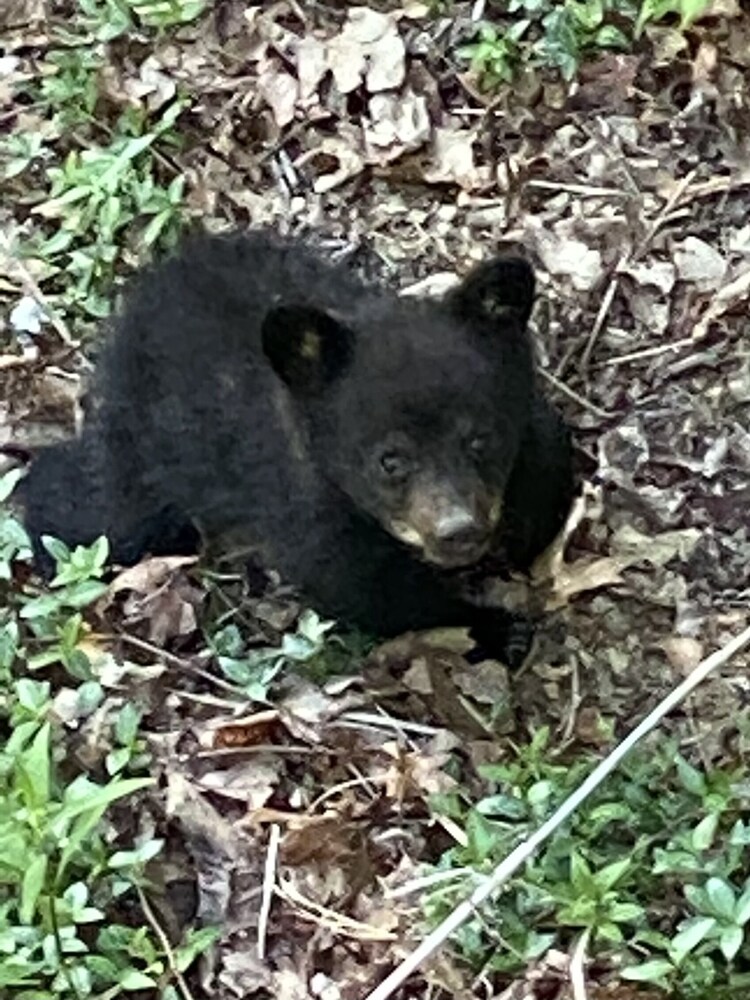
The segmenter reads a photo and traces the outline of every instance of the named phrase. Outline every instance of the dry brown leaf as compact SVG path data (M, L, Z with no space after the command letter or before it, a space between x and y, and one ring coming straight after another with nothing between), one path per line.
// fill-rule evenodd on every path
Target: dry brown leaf
M301 155L294 163L294 167L306 167L314 173L313 190L320 195L339 186L360 173L364 169L365 163L363 156L353 148L353 144L340 136L334 137L325 137L315 148Z
M592 291L601 281L604 273L603 263L600 252L588 246L574 235L571 220L565 219L551 227L538 217L527 217L527 227L533 238L536 249L545 267L551 274L569 279L574 289L584 292Z
M467 191L480 189L486 186L490 179L490 171L488 167L480 167L476 165L473 144L477 134L472 130L442 127L434 129L431 151L424 173L424 180L429 183L447 183L456 184Z
M296 677L288 683L290 689L278 706L280 719L292 735L312 743L319 743L322 738L322 731L327 723L347 711L360 707L364 697L356 691L344 691L337 697L327 694L307 680Z
M640 286L657 288L663 295L668 295L673 289L676 279L676 273L674 263L650 259L649 260L623 266L618 272L631 276Z
M622 567L620 561L613 557L579 559L569 564L564 564L556 570L552 583L551 591L545 603L547 610L551 611L566 606L575 595L624 582L621 573Z
M670 636L661 642L661 647L664 651L671 665L687 675L702 661L704 654L703 644L695 638L684 636Z
M294 119L297 101L299 96L299 85L297 80L282 68L280 63L273 58L260 63L257 85L259 91L271 108L277 125L280 129L287 125Z
M366 85L369 93L376 93L380 91L399 88L404 81L406 72L405 57L405 45L394 22L390 28L379 38L372 43L368 53L368 68L366 78Z
M271 744L277 741L279 732L282 728L279 721L279 715L276 710L270 709L249 716L229 721L211 722L206 728L195 730L200 746L207 748L236 748L253 747L262 744Z
M400 743L388 742L382 745L382 750L391 756L395 762L388 768L385 777L385 794L400 803L413 799L422 799L427 795L451 792L456 788L456 781L442 770L451 758L450 754L430 754L422 752L404 752Z
M298 44L296 56L296 62L299 85L299 97L301 101L307 101L314 95L320 82L323 78L328 69L326 44L312 35L306 35Z
M339 862L349 857L353 851L352 835L354 828L346 816L335 810L329 810L322 816L299 814L290 819L288 829L281 842L280 853L284 863L296 867L313 861L330 863Z
M727 264L722 254L705 242L693 236L688 236L685 240L674 245L673 256L679 278L696 286L701 291L715 290L723 281L727 271Z
M711 324L736 308L745 306L750 292L750 267L727 284L722 286L711 299L708 307L694 328L692 336L696 341L706 336L710 328Z
M11 29L25 28L44 21L46 14L44 0L4 0L0 7L0 29Z
M688 558L701 536L701 532L696 528L690 528L663 532L651 537L642 533L627 523L613 533L611 541L611 548L622 568L645 561L656 567L662 567L676 557L683 561Z
M116 577L102 601L102 610L109 608L119 594L126 593L126 597L122 604L123 622L128 625L145 624L147 638L157 646L163 646L168 640L193 633L197 627L197 610L203 602L203 592L181 573L182 568L197 561L195 557L156 557L142 562L122 572Z
M428 140L430 133L430 122L425 98L407 90L403 95L377 94L371 98L368 105L370 120L364 130L365 143L368 161L383 165L395 159L407 151L417 149Z
M150 557L133 566L118 573L109 585L108 595L110 598L124 591L132 591L142 594L147 594L164 585L178 570L196 563L198 557L192 556Z
M255 810L264 806L277 789L283 768L283 761L278 758L268 758L260 759L256 757L249 761L205 773L196 782L197 787L247 805L248 809Z

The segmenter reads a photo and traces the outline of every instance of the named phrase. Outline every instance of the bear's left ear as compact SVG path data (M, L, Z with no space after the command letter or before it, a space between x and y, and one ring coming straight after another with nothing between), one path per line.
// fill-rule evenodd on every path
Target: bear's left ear
M535 289L535 278L531 265L523 258L516 256L501 256L478 265L457 288L448 295L446 302L454 312L469 321L478 321L489 323L515 320L521 327L525 327L531 313Z
M313 395L343 372L351 360L354 338L350 330L324 311L303 305L285 305L271 308L262 321L262 347L275 372L293 392Z

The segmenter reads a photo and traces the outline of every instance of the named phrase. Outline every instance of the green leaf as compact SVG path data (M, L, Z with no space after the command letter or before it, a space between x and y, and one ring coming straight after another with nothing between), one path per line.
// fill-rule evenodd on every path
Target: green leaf
M115 735L118 742L122 745L127 747L131 745L136 738L138 733L138 729L142 715L141 711L131 702L127 702L122 708L118 714L115 726Z
M720 948L725 958L730 962L734 959L743 944L744 936L743 927L731 926L724 929L721 934L719 942Z
M52 829L60 836L64 835L68 824L72 822L65 847L61 854L57 877L61 877L67 866L88 836L98 824L106 808L113 802L146 787L152 786L156 780L148 778L114 780L104 787L92 785L86 782L89 786L88 794L67 802L54 819ZM66 789L66 798L70 797L68 793L76 786L75 782ZM79 782L77 786L81 787L83 783Z
M600 48L619 49L625 50L629 48L630 44L629 40L625 34L618 28L613 25L604 25L597 31L594 41L596 46Z
M209 949L221 936L221 929L217 927L210 927L206 926L194 931L189 931L187 942L175 950L175 962L177 970L184 974L198 956Z
M120 985L123 990L129 991L148 990L156 986L156 980L146 974L134 969L130 969L123 974L120 980Z
M28 749L21 754L17 763L19 777L22 781L27 799L27 805L32 808L39 808L48 804L50 789L50 723L44 723L40 728Z
M680 965L685 958L692 951L713 931L717 924L715 917L695 917L683 922L682 929L671 939L669 951L674 963Z
M735 911L736 894L732 886L723 879L716 877L710 877L705 885L705 891L712 907L716 914L726 919L733 919Z
M11 495L17 484L23 475L23 469L14 469L0 476L0 503L4 503Z
M598 888L605 891L612 889L614 886L629 869L631 865L631 861L630 857L625 857L601 869L594 874L594 881Z
M589 867L585 859L581 855L574 851L571 855L570 860L570 881L574 889L582 896L588 899L595 898L597 894L596 889L596 884Z
M676 768L680 782L687 791L695 795L702 797L706 792L706 779L702 772L701 772L688 763L682 756L678 755L675 758Z
M632 923L637 921L644 916L645 911L643 907L637 904L628 902L610 904L607 914L611 920L617 923Z
M134 850L126 851L118 851L112 854L108 861L108 867L113 870L125 868L139 864L145 864L159 854L163 846L163 840L159 839L151 839Z
M734 918L738 925L744 926L750 919L750 882L747 882L743 891L740 897L737 901L735 908Z
M621 977L627 980L652 983L667 987L667 977L676 970L670 961L662 959L655 959L636 965L628 966L622 969L620 973Z
M49 859L43 854L38 854L29 861L23 878L19 911L19 917L22 924L31 924L39 897L44 887Z
M680 26L681 30L687 29L696 19L702 15L709 5L708 0L679 0L679 9L681 17L681 22Z
M691 843L694 849L698 851L704 851L709 849L713 843L716 832L719 822L719 816L715 813L711 813L702 819L692 832L691 837Z

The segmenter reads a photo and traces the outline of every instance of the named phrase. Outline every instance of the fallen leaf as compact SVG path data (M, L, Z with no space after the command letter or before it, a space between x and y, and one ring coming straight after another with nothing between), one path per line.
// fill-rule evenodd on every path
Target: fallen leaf
M443 128L436 128L433 133L433 139L428 164L423 173L425 181L429 183L449 183L456 184L465 190L470 191L484 187L490 181L490 172L488 167L480 167L476 165L473 144L475 137L474 130Z
M694 284L699 290L704 291L714 290L722 283L727 271L727 264L723 256L715 249L705 242L695 237L688 236L685 240L674 245L673 256L679 278L684 281Z
M267 759L260 760L256 757L249 761L236 764L224 769L218 769L204 773L196 783L199 788L246 804L248 809L255 810L265 805L275 792L279 784L283 763L280 759Z
M297 72L299 84L299 99L305 101L312 97L328 69L326 44L310 34L301 39L297 48L296 59Z
M364 169L365 163L364 158L352 148L352 143L338 135L337 137L325 137L315 148L301 155L294 163L295 168L306 167L314 173L313 190L321 195L339 186L360 173Z
M277 125L280 129L287 125L294 119L297 101L299 96L299 85L297 80L290 74L284 70L276 60L270 59L259 67L257 86L259 91L271 108Z
M113 596L124 591L132 591L143 594L149 593L165 584L176 571L197 562L197 556L167 556L148 558L118 573L110 584L108 594Z
M570 221L566 219L550 228L537 217L529 217L527 221L528 228L533 237L536 249L545 267L551 274L569 279L574 289L584 292L592 291L602 280L604 269L600 253L572 235Z
M430 124L426 100L423 96L408 91L402 95L378 94L371 98L368 105L370 121L364 128L365 143L369 161L383 165L398 157L407 150L415 150L426 142L430 135Z
M666 655L671 665L687 675L702 661L704 652L702 643L694 638L686 636L670 636L660 644Z

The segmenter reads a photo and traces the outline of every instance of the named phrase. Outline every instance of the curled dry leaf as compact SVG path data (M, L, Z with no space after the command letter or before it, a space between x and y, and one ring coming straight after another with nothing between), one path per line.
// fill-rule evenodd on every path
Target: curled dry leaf
M281 129L294 119L296 106L299 93L299 85L296 79L282 68L277 60L271 58L260 65L257 82L258 90L271 108L277 125Z
M703 659L704 651L702 643L696 639L688 636L670 636L661 643L661 647L665 653L671 665L685 674L689 674Z
M313 189L317 194L323 194L341 185L353 177L357 176L364 169L365 163L364 159L353 147L351 142L339 135L335 137L326 137L315 148L301 155L294 163L295 168L305 167L315 174Z
M709 306L693 330L693 339L698 340L706 336L712 323L731 311L739 307L746 307L747 298L750 294L750 267L727 284L721 287L711 299Z
M449 183L456 184L466 191L481 189L490 182L490 171L488 167L480 167L476 165L473 144L477 134L472 130L453 128L436 128L434 132L430 158L423 175L427 183Z
M349 10L346 22L341 32L329 41L326 50L327 64L333 75L337 88L345 94L355 90L365 78L367 88L370 93L399 88L405 79L406 67L405 58L406 54L404 42L399 33L396 19L392 16L366 7L356 7Z
M370 99L369 106L370 122L365 127L364 133L368 162L383 165L395 159L406 151L417 149L430 138L430 124L426 99L408 90L404 95L377 94Z
M309 681L295 677L290 683L290 691L279 704L279 717L289 731L297 738L313 743L319 743L323 737L321 731L326 724L347 711L361 707L363 699L362 695L354 691L343 691L339 696L333 696L324 692Z
M536 217L528 217L526 224L539 255L545 267L551 274L569 279L574 289L584 292L592 291L601 281L604 271L601 254L573 235L570 220L563 220L551 228Z
M245 804L249 810L256 810L265 805L275 792L279 783L283 762L279 759L271 759L267 757L261 760L256 757L251 760L225 768L207 772L197 781L197 785L202 789Z
M147 559L118 573L110 584L108 593L109 599L124 591L131 591L142 594L150 593L167 583L176 572L184 567L195 564L198 558L192 556L175 556L173 557L155 557Z
M679 278L694 285L701 291L708 291L713 290L723 282L727 269L727 264L724 258L718 251L702 240L689 236L683 241L674 245L674 260Z
M195 732L201 747L213 749L243 748L276 743L283 729L277 710L265 710L244 718L215 722Z
M451 758L451 754L431 754L418 751L405 753L401 744L388 742L381 748L392 757L394 762L388 769L385 778L385 791L387 796L401 803L411 799L421 799L428 795L452 792L456 787L456 781L442 770Z
M307 101L314 95L320 82L328 69L326 44L310 34L300 40L297 48L296 61L299 86L299 96L301 101Z
M131 626L141 622L145 626L147 638L158 646L164 645L167 640L193 633L197 627L197 610L203 599L203 592L179 571L184 567L196 561L195 557L156 557L142 562L122 572L115 578L103 600L105 609L112 605L116 596L123 593L127 594L122 606L124 622Z
M676 279L676 270L674 264L666 261L649 260L637 263L627 264L619 269L619 273L628 274L640 286L657 288L663 295L668 295L673 289Z

